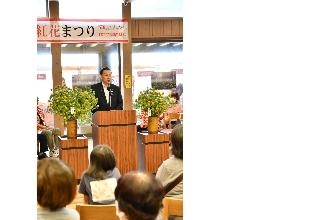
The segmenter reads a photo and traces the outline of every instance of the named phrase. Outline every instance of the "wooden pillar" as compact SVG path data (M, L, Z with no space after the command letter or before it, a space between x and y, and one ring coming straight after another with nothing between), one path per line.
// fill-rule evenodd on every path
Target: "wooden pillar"
M62 77L61 56L61 44L59 43L51 43L52 64L52 69L53 89L54 92L55 87L62 84ZM49 0L50 18L59 18L59 4L58 0ZM64 133L64 124L62 116L54 115L54 127L56 127L60 129L62 136Z
M123 2L122 7L122 18L128 21L128 36L129 42L127 43L123 43L122 46L122 74L121 79L122 77L123 93L124 109L127 110L133 110L132 89L132 47L131 26L131 3L129 2L125 5Z

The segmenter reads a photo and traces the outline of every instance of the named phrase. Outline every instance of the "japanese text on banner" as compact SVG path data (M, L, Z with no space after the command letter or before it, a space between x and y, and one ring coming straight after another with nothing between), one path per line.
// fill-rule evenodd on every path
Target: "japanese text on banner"
M105 42L124 43L128 43L128 25L127 21L123 20L106 20L96 19L94 20L62 19L38 18L37 29L37 35L39 43L65 42Z

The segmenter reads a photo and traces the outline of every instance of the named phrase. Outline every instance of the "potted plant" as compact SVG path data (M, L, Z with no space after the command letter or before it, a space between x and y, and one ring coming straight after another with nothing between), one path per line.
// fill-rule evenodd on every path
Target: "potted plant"
M67 134L68 138L77 138L77 118L82 122L91 122L91 114L92 114L91 110L97 107L97 99L94 94L94 90L88 89L83 90L76 87L72 89L64 85L60 85L55 88L53 92L50 96L48 102L49 102L48 111L58 115L62 116L65 122L67 122Z
M145 90L140 92L137 99L135 101L135 108L139 108L143 111L148 112L148 133L157 133L158 131L158 126L159 116L169 108L173 103L170 98L170 96L166 96L161 92L153 88L148 88Z

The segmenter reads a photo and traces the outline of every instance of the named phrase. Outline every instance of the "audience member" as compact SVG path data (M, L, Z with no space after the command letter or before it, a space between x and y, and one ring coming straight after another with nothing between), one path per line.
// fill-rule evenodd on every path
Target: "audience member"
M76 191L76 185L75 176L73 170L67 165L63 161L53 158L46 158L38 161L37 168L37 201L40 206L37 210L37 220L53 220L57 219L66 220L78 220L80 219L79 215L77 211L73 209L65 208L65 206L72 202L75 197Z
M183 84L181 83L179 83L176 88L176 92L178 93L181 106L183 106Z
M121 177L118 182L115 192L117 214L120 220L155 220L162 206L162 200L164 194L162 184L156 179L154 175L150 174L134 172L130 172Z
M148 112L144 111L141 110L140 114L137 115L137 119L140 123L137 126L137 131L140 132L147 131L148 127Z
M167 110L160 118L160 119L164 119L164 125L166 125L166 126L170 123L172 123L172 127L174 127L176 125L181 123L180 120L175 121L171 122L169 120L169 114L172 113L182 113L183 111L182 106L179 101L179 97L178 93L174 92L171 93L171 98L174 103L174 105L173 105L169 108Z
M62 79L62 86L66 86L65 78L63 76Z
M39 143L37 143L37 152L38 158L39 160L48 157L46 153L44 152L48 151L48 147L46 135L44 134L37 134L37 140ZM40 143L40 148L39 150L39 145Z
M174 181L177 177L183 173L183 125L181 124L175 126L171 134L171 145L170 150L172 155L171 155L169 159L165 160L158 169L156 175L157 178L162 182L163 186L167 185L169 183ZM167 197L183 198L183 181L182 181L174 187L171 191L166 194Z
M60 129L56 128L52 128L47 125L45 121L45 117L44 113L42 109L39 105L39 99L37 96L37 130L38 134L43 134L46 136L49 149L50 150L49 155L51 157L55 156L56 157L58 156L59 142L58 138L56 137L61 135Z
M87 170L82 175L78 192L84 194L84 199L86 203L91 204L109 204L114 202L114 190L117 184L117 180L119 179L121 175L119 170L116 166L116 161L115 156L113 152L108 145L96 145L93 149L90 155L90 164Z

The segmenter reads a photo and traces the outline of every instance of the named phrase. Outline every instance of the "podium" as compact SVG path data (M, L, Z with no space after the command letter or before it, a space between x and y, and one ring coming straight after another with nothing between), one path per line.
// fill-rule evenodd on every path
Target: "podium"
M113 151L115 155L116 159L116 166L120 171L122 175L128 172L137 170L137 137L136 118L136 114L135 110L112 110L110 111L98 111L93 114L92 119L92 125L93 147L99 144L105 144L109 146Z

